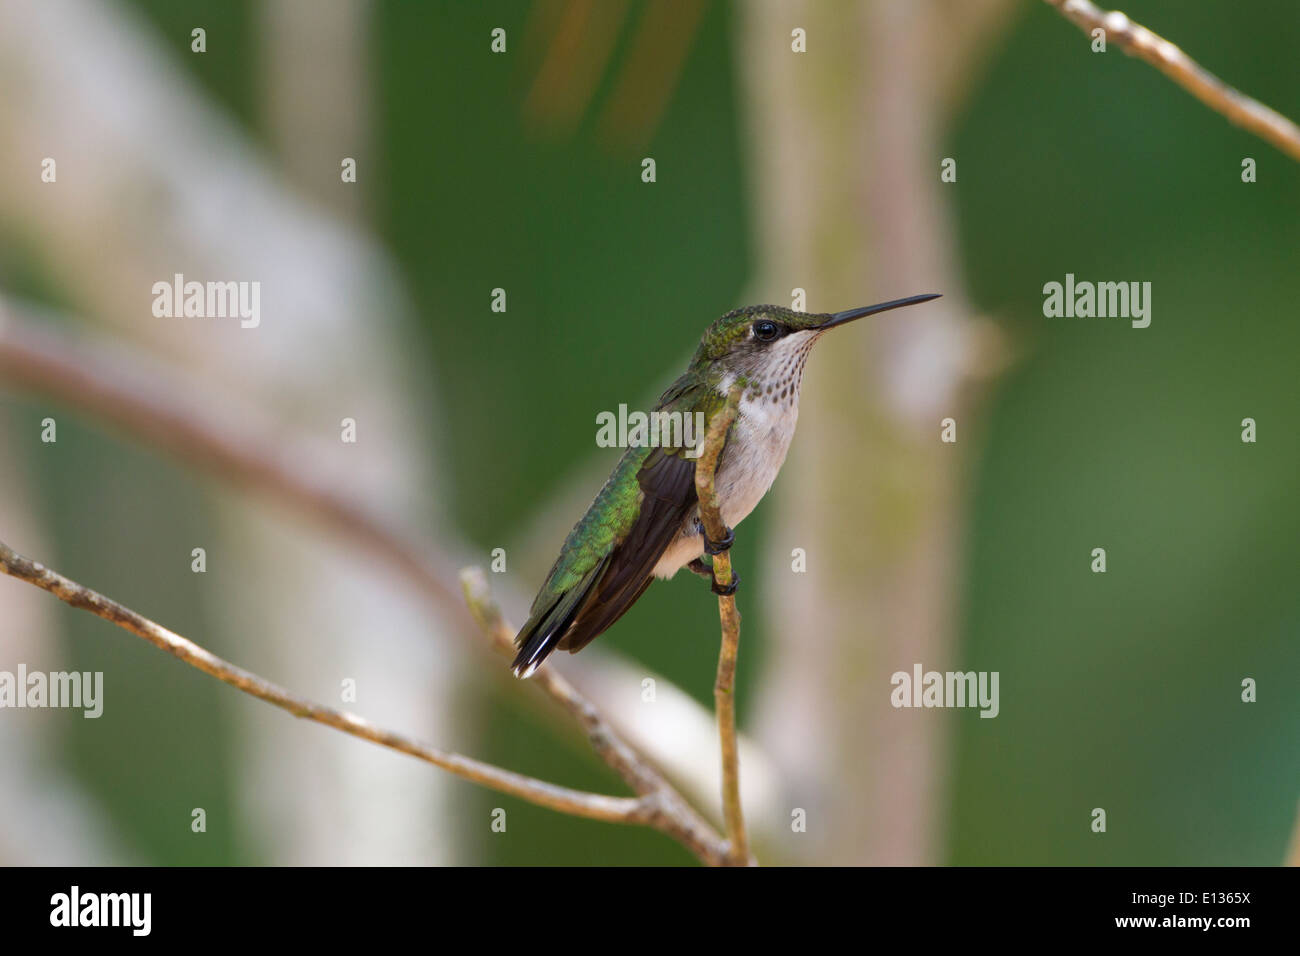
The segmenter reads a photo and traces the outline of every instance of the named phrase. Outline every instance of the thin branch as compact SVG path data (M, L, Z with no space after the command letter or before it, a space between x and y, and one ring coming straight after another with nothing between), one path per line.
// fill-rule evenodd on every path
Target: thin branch
M230 663L138 613L19 554L0 541L0 571L45 590L65 602L119 626L207 674L250 695L301 717L424 761L467 780L559 812L600 821L643 825L659 830L681 842L703 862L716 866L725 861L725 846L714 832L657 773L621 742L593 709L568 688L571 709L581 712L597 752L630 779L636 779L641 792L637 798L617 797L564 788L416 741L404 735L378 727L353 714L323 706ZM489 607L485 618L505 627L494 607L475 600L477 608Z
M655 814L648 824L675 838L708 864L719 865L727 861L727 847L719 835L669 783L660 773L618 735L591 703L584 698L551 666L536 671L529 682L541 685L552 698L583 727L594 750L611 767L644 799L650 800ZM486 576L480 568L467 568L460 573L467 604L476 620L495 648L507 658L515 655L514 638L517 632L504 618L490 598Z
M550 784L451 752L436 749L395 732L379 728L353 714L328 708L295 694L255 674L230 663L134 611L19 554L0 541L0 571L45 590L74 607L89 612L119 626L220 681L304 719L314 721L424 761L470 781L561 812L603 821L650 824L654 814L653 802L642 798L622 798L589 793Z
M404 536L346 488L329 485L285 450L282 437L258 431L247 422L234 423L219 416L220 403L186 400L189 390L163 373L123 356L111 359L104 348L93 347L19 319L9 304L0 301L0 382L47 394L144 440L151 448L164 451L235 484L256 489L338 531L402 575L441 612L462 618L467 627L476 621L499 649L511 645L514 636L486 595L486 584L462 583L472 616L447 580L452 577L447 557ZM549 696L582 728L599 756L644 800L645 823L682 842L703 861L714 866L726 860L724 842L656 768L636 752L568 681L548 666L526 683Z
M1087 33L1099 28L1104 30L1108 41L1119 47L1127 54L1141 59L1154 66L1210 108L1274 146L1294 159L1300 162L1300 127L1286 117L1228 85L1194 61L1177 46L1130 19L1120 11L1104 11L1087 0L1044 0Z
M714 691L720 741L722 769L722 800L730 861L734 864L745 865L751 862L740 791L739 760L735 714L734 681L738 655L740 618L733 595L720 595L721 645ZM715 481L718 460L728 431L736 417L743 386L738 384L731 390L724 407L711 421L696 468L696 484L702 522L710 539L721 542L728 530L721 516ZM723 588L731 583L733 578L729 549L712 557L714 577Z

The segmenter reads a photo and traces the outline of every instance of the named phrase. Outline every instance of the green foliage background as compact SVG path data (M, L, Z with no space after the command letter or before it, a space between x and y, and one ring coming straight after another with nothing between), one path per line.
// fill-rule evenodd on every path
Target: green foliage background
M957 215L965 281L977 308L998 318L1025 359L998 382L983 423L963 435L981 443L969 501L961 639L966 666L1001 671L1001 716L990 722L956 715L947 858L951 863L1276 864L1295 818L1300 746L1300 558L1299 323L1300 167L1204 108L1149 67L1111 50L1100 63L1078 31L1040 3L1025 3L955 115L941 155L958 158L959 179L947 192ZM392 3L375 5L377 168L363 178L367 208L419 306L410 337L433 377L448 420L436 423L454 518L484 550L499 545L590 458L594 410L638 403L667 384L709 320L740 302L754 258L734 45L737 10L710 3L671 104L645 153L657 158L658 183L640 183L639 156L605 146L588 121L563 139L525 131L518 114L525 81L515 58L488 54L492 26L522 37L528 3ZM133 701L106 714L113 732L67 716L68 760L143 861L168 864L265 862L236 819L199 844L162 819L203 791L211 820L231 814L229 694L135 641L104 643L97 621L61 611L79 668L97 669L109 654ZM194 579L169 556L211 522L191 475L87 429L37 465L63 569L185 631L206 631ZM1294 52L1300 45L1300 15L1293 4L1136 0L1125 11L1172 38L1212 70L1291 116L1300 116ZM686 854L655 834L563 818L465 785L466 820L508 807L509 834L482 833L472 858L486 863L688 862ZM211 94L258 136L254 22L249 2L134 0ZM717 646L709 594L695 581L653 588L612 637L620 647L708 701ZM616 786L579 744L489 688L464 700L485 710L482 757L576 786ZM1151 281L1154 322L1142 332L1105 320L1043 319L1041 286L1070 272L1080 278ZM124 530L97 525L96 495L132 495L158 520L143 554L133 527L129 561L116 546ZM763 615L749 614L740 701L762 658ZM184 57L191 26L207 26L209 54ZM1107 809L1110 832L1099 839L1086 827L1091 807ZM1091 548L1107 548L1108 574L1085 573ZM739 574L760 579L752 548L739 549ZM545 568L510 568L529 594ZM1239 703L1241 678L1259 681L1259 703ZM763 541L763 509L745 524L745 541ZM508 312L489 312L489 291L508 289ZM1240 420L1259 422L1259 443L1240 443ZM1258 183L1239 181L1245 156L1258 160ZM29 287L40 287L39 266L16 270Z

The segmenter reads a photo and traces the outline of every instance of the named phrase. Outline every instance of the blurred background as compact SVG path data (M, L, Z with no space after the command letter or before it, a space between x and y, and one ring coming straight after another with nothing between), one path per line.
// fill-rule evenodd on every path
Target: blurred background
M1300 791L1300 448L1293 419L1300 404L1300 168L1208 110L1149 66L1106 51L1038 0L876 0L862 3L538 0L484 4L267 0L0 0L0 343L39 332L165 386L160 400L262 436L286 463L346 491L455 567L507 556L493 592L518 624L565 535L618 457L594 444L598 411L650 407L720 312L760 301L827 312L933 290L942 301L860 324L809 360L799 430L780 480L736 538L743 629L739 695L748 817L763 863L1270 865L1285 859ZM689 864L690 854L656 832L560 817L275 710L28 586L0 580L0 669L103 671L104 716L54 710L0 711L0 863ZM274 681L442 746L575 787L625 791L545 702L520 689L449 608L418 593L319 521L37 390L0 377L0 539ZM719 639L714 597L690 575L654 587L612 631L561 666L715 818L717 757L710 702ZM1133 0L1122 8L1237 87L1295 118L1300 12L1285 0ZM262 283L262 325L153 317L151 285L174 276ZM891 708L890 674L923 668L1000 672L1000 714ZM1152 323L1043 317L1043 284L1077 278L1152 283ZM357 420L357 443L339 442L341 419ZM957 443L939 441L941 419L956 420ZM1258 442L1240 441L1245 417L1257 421Z

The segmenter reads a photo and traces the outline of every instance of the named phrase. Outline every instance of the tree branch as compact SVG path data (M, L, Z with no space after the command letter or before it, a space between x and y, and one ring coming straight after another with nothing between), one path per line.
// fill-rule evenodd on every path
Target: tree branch
M457 776L557 811L595 819L616 822L649 823L651 809L647 801L633 798L619 798L578 791L546 783L453 753L427 746L395 732L379 728L355 715L320 705L230 663L134 611L19 554L0 541L0 571L45 590L74 607L89 612L119 626L220 681L304 719L311 720L433 764Z
M221 404L187 399L190 390L168 376L121 357L114 361L104 350L19 320L7 303L0 301L0 382L48 394L145 440L151 448L167 452L237 485L254 488L334 529L400 573L441 612L461 616L467 626L476 622L499 649L511 647L514 633L488 597L485 579L462 575L462 586L471 615L448 582L450 575L448 558L405 536L346 489L324 482L285 449L284 438L220 416ZM550 666L526 683L546 694L583 729L596 752L641 797L643 819L627 820L653 826L682 843L704 862L716 866L727 859L723 840L661 773L629 745L586 698ZM340 715L350 727L329 724L350 733L354 717Z
M1130 19L1122 12L1102 10L1087 0L1044 0L1087 33L1099 28L1104 30L1108 41L1118 46L1127 54L1141 59L1154 66L1210 108L1274 146L1294 159L1300 162L1300 127L1286 117L1228 85L1194 61L1177 46Z
M571 713L580 713L596 751L629 780L636 780L640 797L616 797L562 787L429 745L365 721L356 715L317 704L230 662L111 599L23 556L0 540L0 571L48 592L72 606L105 619L214 678L289 713L429 763L459 777L560 813L612 823L637 823L663 832L680 842L706 864L717 865L725 861L724 843L662 777L617 737L598 714L569 687L565 699ZM491 607L485 619L494 619L498 628L507 627ZM472 598L478 610L485 605Z
M720 595L721 645L714 691L720 741L722 768L722 801L730 862L746 866L751 862L740 791L739 762L735 715L734 681L738 654L740 618L733 595ZM716 414L710 424L702 451L696 465L696 484L701 519L709 539L721 542L728 530L721 516L715 481L718 460L729 429L736 418L743 385L737 384L732 389L722 410ZM730 553L728 549L712 557L714 577L724 587L733 581Z
M727 860L727 846L714 830L657 770L620 737L590 702L584 698L551 666L535 671L529 682L539 684L586 732L591 745L598 755L623 778L634 791L651 802L655 812L648 824L674 837L709 865L720 865ZM467 604L476 620L495 648L507 658L514 656L514 638L517 630L506 621L490 598L485 574L478 568L468 568L460 573Z

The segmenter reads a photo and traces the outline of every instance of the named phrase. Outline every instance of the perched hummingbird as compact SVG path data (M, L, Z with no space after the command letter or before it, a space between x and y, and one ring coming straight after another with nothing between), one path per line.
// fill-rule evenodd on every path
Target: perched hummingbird
M722 589L703 558L727 550L734 539L732 528L748 515L769 489L783 463L796 426L801 378L809 351L825 332L862 317L931 300L938 294L925 294L832 314L810 314L765 304L727 312L706 331L687 371L662 394L655 412L702 413L706 424L725 406L726 397L737 383L745 388L718 461L715 484L726 533L722 541L709 541L700 520L695 480L696 450L686 447L630 447L567 538L514 643L520 648L512 666L515 677L528 678L557 647L575 653L615 623L644 592L653 577L670 578L683 567L712 580L715 593L733 593L738 577Z

